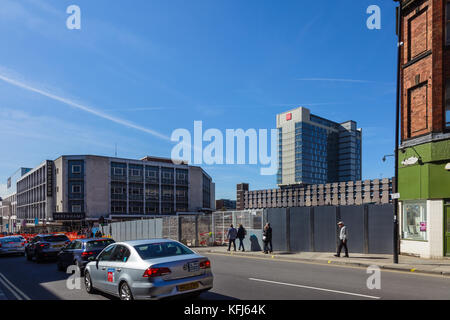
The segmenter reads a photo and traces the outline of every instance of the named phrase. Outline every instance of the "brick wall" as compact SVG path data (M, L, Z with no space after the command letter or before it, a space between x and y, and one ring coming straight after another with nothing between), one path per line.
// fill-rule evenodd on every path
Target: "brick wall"
M401 55L402 94L401 99L401 127L402 141L434 132L443 132L445 128L445 79L450 78L450 57L449 50L445 46L445 5L448 0L414 0L404 2L405 6L402 17L402 29L401 40L403 44Z

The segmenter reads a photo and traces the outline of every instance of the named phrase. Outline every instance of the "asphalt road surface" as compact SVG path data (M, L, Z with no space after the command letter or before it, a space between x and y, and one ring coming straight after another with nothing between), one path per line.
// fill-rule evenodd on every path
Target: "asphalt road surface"
M348 267L298 262L289 262L276 260L266 256L260 258L235 256L216 254L207 254L212 263L213 272L215 277L213 290L201 295L200 300L298 300L333 299L346 300L350 299L365 300L392 299L441 299L450 300L450 278L446 277L389 271L381 271L380 284L381 288L370 290L367 286L367 280L373 274L368 274L365 268ZM28 261L23 257L0 257L0 300L100 300L117 299L111 296L100 294L89 295L85 292L82 280L80 289L69 290L66 285L69 275L58 271L54 262L37 263Z

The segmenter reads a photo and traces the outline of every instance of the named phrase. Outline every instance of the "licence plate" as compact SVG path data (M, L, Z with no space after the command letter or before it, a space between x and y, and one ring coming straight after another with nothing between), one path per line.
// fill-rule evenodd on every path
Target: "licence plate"
M193 290L198 288L199 287L199 283L197 282L193 282L195 283L190 283L182 285L177 286L178 290L178 291L182 292L183 291Z

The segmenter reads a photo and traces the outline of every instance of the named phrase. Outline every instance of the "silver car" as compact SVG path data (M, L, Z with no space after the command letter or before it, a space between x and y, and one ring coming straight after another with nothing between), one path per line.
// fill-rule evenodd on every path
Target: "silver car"
M97 290L117 296L122 300L145 299L158 299L185 294L199 295L213 287L213 276L210 262L207 258L196 253L177 241L165 239L154 239L150 240L140 240L114 243L105 248L96 258L92 257L85 270L85 286L88 293L92 293Z
M26 242L24 238L19 236L6 236L8 237L4 237L0 238L0 255L13 254L17 254L24 255L25 249L25 242Z

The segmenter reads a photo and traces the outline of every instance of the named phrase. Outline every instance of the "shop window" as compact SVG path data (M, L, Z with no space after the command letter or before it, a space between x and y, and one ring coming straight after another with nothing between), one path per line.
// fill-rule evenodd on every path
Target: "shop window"
M420 240L424 241L428 240L427 237L427 221L426 202L425 201L421 202L403 202L402 225L402 238L409 240Z

